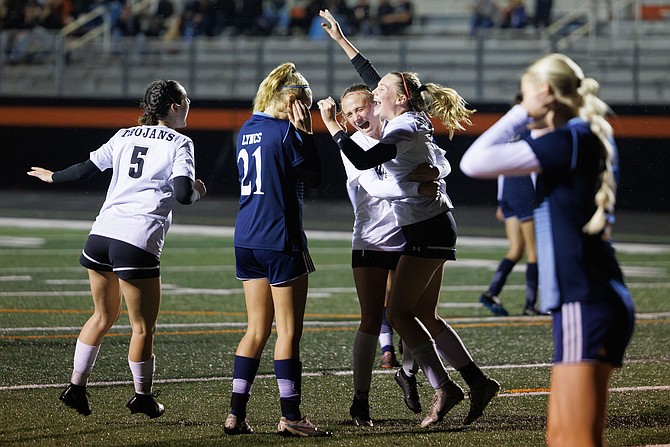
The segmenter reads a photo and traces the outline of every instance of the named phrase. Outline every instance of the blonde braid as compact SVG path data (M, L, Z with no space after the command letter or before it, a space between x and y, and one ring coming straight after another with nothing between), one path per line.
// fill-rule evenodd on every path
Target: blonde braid
M605 102L595 96L600 86L594 79L584 77L578 90L578 94L583 98L583 104L579 111L580 117L590 123L591 131L600 139L602 146L601 154L606 168L599 175L600 185L594 199L597 209L595 213L583 228L584 232L590 234L599 234L607 224L607 215L613 213L616 200L616 182L613 167L615 160L615 151L612 141L612 128L604 116L611 111Z
M538 79L547 81L552 87L556 100L572 109L584 120L590 124L591 132L601 141L601 157L605 168L599 175L599 188L595 195L594 200L597 210L587 223L583 226L582 231L588 234L597 234L604 230L607 223L607 215L613 213L616 193L616 184L613 167L615 151L612 140L612 128L604 117L612 112L608 105L596 96L600 86L596 80L585 77L581 68L570 58L560 53L553 53L542 58L530 66L527 71Z

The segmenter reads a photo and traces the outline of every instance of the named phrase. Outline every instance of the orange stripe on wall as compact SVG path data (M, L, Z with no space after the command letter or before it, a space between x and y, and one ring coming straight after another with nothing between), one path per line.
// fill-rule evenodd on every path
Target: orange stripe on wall
M114 129L133 126L141 112L140 108L128 108L112 107L108 108L90 107L0 106L0 127L27 127L104 128ZM670 138L670 116L645 116L623 115L611 118L616 137L633 138ZM188 119L188 128L195 130L229 131L239 129L251 113L247 109L199 109L195 108L190 111ZM477 113L472 117L473 125L465 130L456 134L478 135L498 120L501 115L493 113ZM314 130L318 132L326 131L318 112L312 111L312 119ZM436 133L443 135L447 133L446 129L436 121Z

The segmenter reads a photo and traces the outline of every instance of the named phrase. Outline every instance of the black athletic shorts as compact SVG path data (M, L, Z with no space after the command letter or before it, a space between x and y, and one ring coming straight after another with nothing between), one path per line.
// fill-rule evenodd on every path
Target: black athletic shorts
M406 244L403 254L416 257L450 260L456 260L456 250L455 246L457 237L457 227L451 211L447 211L427 220L401 227L406 240Z
M118 240L92 234L88 238L80 258L80 264L88 269L97 271L112 272L116 273L119 278L124 280L137 279L155 278L160 276L160 264L159 257L135 246Z
M395 270L401 255L404 254L400 251L391 251L369 250L352 250L352 268L361 267L377 267L389 270Z

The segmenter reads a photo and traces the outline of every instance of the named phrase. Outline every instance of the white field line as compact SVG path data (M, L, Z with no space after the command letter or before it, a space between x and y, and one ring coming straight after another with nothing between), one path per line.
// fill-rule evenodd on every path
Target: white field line
M5 227L32 228L63 228L85 230L90 230L92 223L91 221L70 220L40 219L12 218L0 218L0 226ZM226 237L234 236L234 227L199 225L191 225L173 224L170 229L170 234L198 235ZM662 244L618 243L615 240L614 245L619 252L642 253L665 253L670 252L670 245ZM457 239L460 246L487 247L493 246L500 247L507 247L507 242L505 238L468 237L462 236ZM308 239L323 240L351 240L351 232L333 231L315 231L306 230ZM35 238L19 238L20 242L29 245L35 243ZM18 238L11 238L10 242Z
M221 382L232 381L232 376L220 376L216 377L200 377L165 379L156 379L153 384L190 383ZM55 388L63 388L69 384L66 383L54 383L50 384L30 384L7 386L0 387L0 391L10 391ZM486 366L480 367L485 370L552 368L550 363L541 363L537 364L517 364ZM621 387L611 388L609 392L638 392L661 391L670 391L670 385L661 385L657 386ZM303 377L345 376L353 376L353 370L343 370L341 371L313 372L307 372L303 373ZM547 390L540 389L536 391L529 391L514 393L501 393L496 396L500 397L540 396L549 394ZM101 387L127 385L132 385L133 381L102 381L100 382L89 382L88 387ZM256 377L260 380L265 379L275 379L274 374L263 374ZM395 374L394 370L389 371L385 370L373 370L373 374ZM634 363L643 363L641 360Z
M243 294L243 288L183 288L168 284L163 284L163 297L190 295L209 295L216 296L239 295ZM0 291L0 297L23 297L21 298L60 296L90 296L90 290L65 290L61 291ZM349 294L356 295L355 287L332 287L330 288L311 288L308 293L308 299L319 298L328 298L335 294ZM665 289L670 288L670 283L626 283L630 289ZM446 285L441 287L441 292L474 291L481 291L483 285L450 286ZM472 303L451 303L443 301L440 307L470 307ZM524 285L506 285L505 290L526 290ZM28 276L21 281L31 281L32 277ZM81 282L81 286L87 286L86 282ZM58 280L50 284L58 284Z
M551 320L551 316L538 316L530 318L523 316L517 317L468 317L450 318L446 319L451 325L485 323L530 323L545 322L549 323ZM207 323L161 323L157 324L158 335L162 330L212 328L246 328L247 322L209 322ZM82 326L54 326L48 327L44 326L42 327L0 327L0 333L41 332L79 332ZM354 328L359 325L359 320L326 321L310 320L306 320L303 326L310 327L349 327ZM651 313L637 314L636 319L643 320L670 319L670 312L660 312L658 313ZM118 324L113 326L110 332L123 331L131 330L131 325L126 325Z

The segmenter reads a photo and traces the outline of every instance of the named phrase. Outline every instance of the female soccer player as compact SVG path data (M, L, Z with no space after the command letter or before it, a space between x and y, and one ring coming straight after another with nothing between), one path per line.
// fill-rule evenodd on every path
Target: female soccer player
M536 308L538 281L536 246L534 230L533 210L535 203L535 189L534 178L530 176L498 176L498 206L496 210L496 218L504 224L506 236L509 244L508 250L493 276L487 291L480 296L480 302L495 315L507 317L508 313L499 297L509 275L514 267L521 259L525 252L527 260L526 277L526 300L523 315L532 316L540 314Z
M302 222L303 186L317 187L321 180L320 160L314 147L309 109L312 103L312 93L307 81L292 63L284 63L273 70L261 83L254 101L254 114L240 129L237 147L237 161L241 191L234 238L237 278L243 281L248 324L246 332L239 344L235 354L230 412L223 427L227 434L248 434L254 432L247 420L247 404L265 345L271 333L273 318L276 322L277 338L274 351L274 369L280 393L281 415L277 433L287 436L323 436L331 434L315 427L300 411L302 366L299 349L308 287L308 274L315 270L308 249Z
M405 347L410 349L435 391L431 409L421 423L421 427L427 427L443 419L447 412L464 398L464 392L448 375L437 352L433 337L449 328L436 312L440 288L432 282L435 275L442 275L444 261L455 259L456 225L451 212L452 204L446 193L446 184L441 179L439 197L406 196L392 201L392 209L396 222L402 229L406 244L398 264L387 303L388 318L401 337ZM449 130L451 136L456 129L463 129L473 111L466 108L464 100L452 89L435 84L422 85L415 73L392 72L381 78L374 68L343 35L339 25L328 11L319 12L326 21L322 26L343 49L366 84L372 88L375 102L374 113L385 123L379 142L366 152L342 130L338 122L322 112L326 126L341 150L358 169L366 169L382 164L391 180L399 183L415 168L422 163L435 164L435 144L433 138L433 126L427 114L437 117ZM460 348L448 350L447 354L459 357L448 360L451 364L464 362L460 370L471 389L471 409L464 422L468 424L478 418L499 389L499 384L486 376L470 357L461 344ZM320 110L327 107L330 99L319 101ZM460 342L460 338L449 337L450 342Z
M521 79L522 101L475 141L462 158L461 169L467 175L479 178L492 178L498 175L525 175L538 172L538 207L535 211L535 219L539 266L541 310L552 312L555 349L548 413L547 441L550 446L601 446L603 442L609 381L613 368L620 367L634 328L634 306L611 245L605 236L608 215L613 212L616 184L613 166L615 154L611 128L604 117L610 110L597 96L598 82L584 76L582 69L572 60L563 54L550 54L530 65ZM537 138L508 142L510 137L524 131L532 123L543 119L551 132Z
M174 130L185 127L191 103L184 88L175 80L156 80L149 85L141 103L145 113L138 118L139 126L121 129L106 143L92 153L87 161L56 172L33 166L28 174L48 183L70 182L89 178L111 167L113 172L106 199L93 225L79 261L87 268L94 305L94 313L84 325L77 340L71 382L61 394L59 399L82 415L91 414L86 387L104 336L120 316L123 296L126 302L132 331L128 359L135 386L135 396L126 404L132 413L143 413L152 418L162 416L165 406L156 402L151 391L155 367L154 336L161 301L160 256L175 202L191 205L205 195L206 189L201 180L195 180L194 147L191 139Z
M341 153L347 177L347 185L354 210L354 228L352 242L352 268L361 311L360 324L355 336L353 351L353 369L354 395L350 410L353 423L358 426L374 426L369 411L369 396L377 335L385 325L384 308L393 275L405 243L402 231L395 221L388 199L421 194L434 199L439 191L439 184L433 180L444 177L450 173L451 167L440 149L436 156L437 166L422 165L410 173L408 181L394 184L384 179L387 175L382 165L363 171L359 170ZM366 85L358 84L345 89L340 101L344 125L348 124L356 130L350 137L366 150L377 143L381 135L382 122L374 114L374 105L372 91ZM336 104L333 100L327 104L320 104L320 110L328 116L335 116Z

